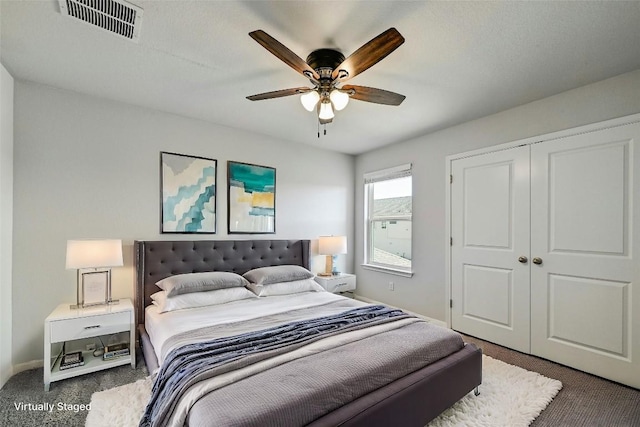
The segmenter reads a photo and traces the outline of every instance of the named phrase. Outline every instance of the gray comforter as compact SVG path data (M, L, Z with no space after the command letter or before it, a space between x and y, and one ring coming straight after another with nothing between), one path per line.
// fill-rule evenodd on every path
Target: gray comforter
M338 313L309 319L311 310L299 310L258 320L266 325L274 326L254 331L255 325L247 324L204 328L174 337L153 388L152 397L141 422L141 426L181 425L187 420L189 425L224 426L301 426L369 392L435 361L461 348L463 344L458 334L411 317L400 311L381 306L367 306L352 309L337 306ZM244 370L248 372L232 381L219 380ZM228 336L234 329L251 331ZM332 312L330 304L324 307L324 312ZM204 340L210 336L217 338ZM253 368L262 364L260 369Z

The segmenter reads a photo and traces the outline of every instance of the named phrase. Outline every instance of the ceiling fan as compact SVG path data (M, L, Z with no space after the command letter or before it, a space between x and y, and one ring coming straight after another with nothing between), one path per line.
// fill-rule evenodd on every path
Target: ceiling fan
M262 30L258 30L248 33L252 38L278 58L310 80L314 87L299 87L274 91L248 96L247 99L254 101L276 98L300 94L303 106L309 111L317 110L319 124L324 125L332 122L335 110L341 110L347 105L350 98L357 100L380 104L397 106L403 102L406 96L380 89L354 85L343 85L343 83L368 69L380 61L404 43L405 39L395 28L390 28L363 45L347 58L339 51L332 49L318 49L310 53L305 61L285 46Z

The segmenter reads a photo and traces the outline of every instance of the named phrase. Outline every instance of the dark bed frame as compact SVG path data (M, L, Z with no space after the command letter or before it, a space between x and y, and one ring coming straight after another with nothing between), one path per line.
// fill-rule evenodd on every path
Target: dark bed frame
M176 274L211 271L229 271L242 274L251 269L260 267L287 264L299 265L310 269L310 240L233 240L203 241L135 241L136 282L135 293L135 312L140 344L149 372L153 372L159 365L144 325L144 308L151 304L150 295L160 290L154 283L164 278ZM357 426L368 427L396 425L422 427L479 385L482 380L482 353L474 344L466 344L464 348L438 361L357 399L321 417L308 425L315 427Z

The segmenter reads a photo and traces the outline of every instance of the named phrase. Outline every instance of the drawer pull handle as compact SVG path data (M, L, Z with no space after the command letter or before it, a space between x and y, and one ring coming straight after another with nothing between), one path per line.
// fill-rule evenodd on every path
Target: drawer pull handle
M102 326L100 325L95 325L91 326L88 326L84 327L85 330L92 329L100 328Z

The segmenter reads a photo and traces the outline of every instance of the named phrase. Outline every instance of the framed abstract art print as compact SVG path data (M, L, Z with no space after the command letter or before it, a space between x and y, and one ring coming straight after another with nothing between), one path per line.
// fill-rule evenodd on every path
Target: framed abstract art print
M228 185L227 204L228 234L268 234L275 233L275 205L276 169L265 166L229 161L228 166Z
M161 152L161 233L216 233L216 188L217 160L201 157L185 155L167 152Z

